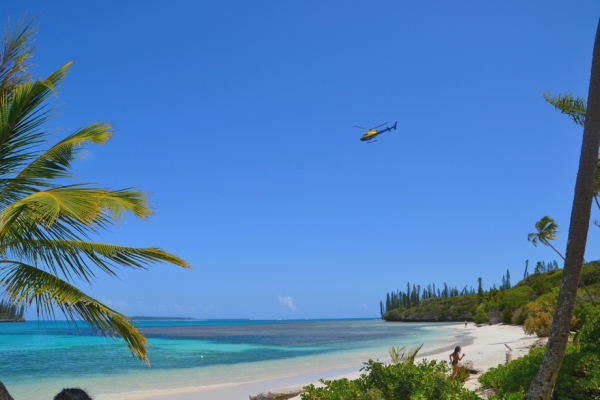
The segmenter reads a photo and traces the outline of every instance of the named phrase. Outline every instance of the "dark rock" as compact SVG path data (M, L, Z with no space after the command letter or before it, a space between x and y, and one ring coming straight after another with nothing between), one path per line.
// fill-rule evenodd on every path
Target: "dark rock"
M471 374L478 374L482 372L483 371L475 368L474 369L473 362L470 360L466 360L468 361L462 361L458 363L459 367L463 367L466 370Z

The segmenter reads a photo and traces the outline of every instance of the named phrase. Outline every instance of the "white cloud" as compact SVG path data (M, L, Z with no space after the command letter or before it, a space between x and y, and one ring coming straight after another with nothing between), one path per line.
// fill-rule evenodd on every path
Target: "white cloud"
M292 311L296 311L297 309L295 305L293 303L291 296L286 297L278 296L277 297L279 302L288 308Z

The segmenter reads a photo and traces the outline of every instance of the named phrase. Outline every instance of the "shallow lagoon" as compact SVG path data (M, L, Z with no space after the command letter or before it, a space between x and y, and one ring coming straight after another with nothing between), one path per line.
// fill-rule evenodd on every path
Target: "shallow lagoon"
M16 400L27 399L33 400L50 398L64 387L80 387L89 391L98 399L124 399L128 393L173 388L196 387L266 379L360 364L370 358L385 358L389 347L396 345L412 347L424 343L430 348L447 346L448 332L430 324L387 323L377 319L347 319L343 320L304 320L270 321L234 320L220 321L141 321L135 325L150 339L149 357L152 365L148 368L131 356L122 341L104 337L95 333L82 323L75 326L64 321L39 323L35 322L0 324L0 377Z

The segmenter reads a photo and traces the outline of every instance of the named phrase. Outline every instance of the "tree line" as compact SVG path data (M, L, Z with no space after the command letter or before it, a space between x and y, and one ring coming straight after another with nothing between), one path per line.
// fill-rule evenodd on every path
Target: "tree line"
M380 301L380 311L381 315L398 308L402 309L406 309L419 306L423 300L434 298L448 298L470 294L478 294L481 298L486 291L483 288L482 277L478 278L478 289L476 290L467 284L460 291L458 287L449 287L445 281L442 287L436 287L435 283L429 284L425 287L418 285L407 283L406 291L398 290L387 293L385 301ZM559 268L558 263L554 260L547 263L543 261L538 261L533 273L538 274ZM502 282L498 288L495 283L488 291L495 290L506 290L512 287L510 271L507 269L506 274L502 276ZM528 268L529 260L526 260L524 278L529 276Z
M8 319L23 318L24 313L25 309L25 304L17 305L8 301L4 300L0 300L0 319Z

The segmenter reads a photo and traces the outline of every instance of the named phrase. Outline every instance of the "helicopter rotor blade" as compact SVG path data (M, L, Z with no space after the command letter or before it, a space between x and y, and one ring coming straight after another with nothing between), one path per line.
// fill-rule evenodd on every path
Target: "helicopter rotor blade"
M371 129L376 129L382 126L387 124L389 122L386 122L374 128Z
M354 127L366 130L369 130L369 128L365 128L360 126L352 126Z

